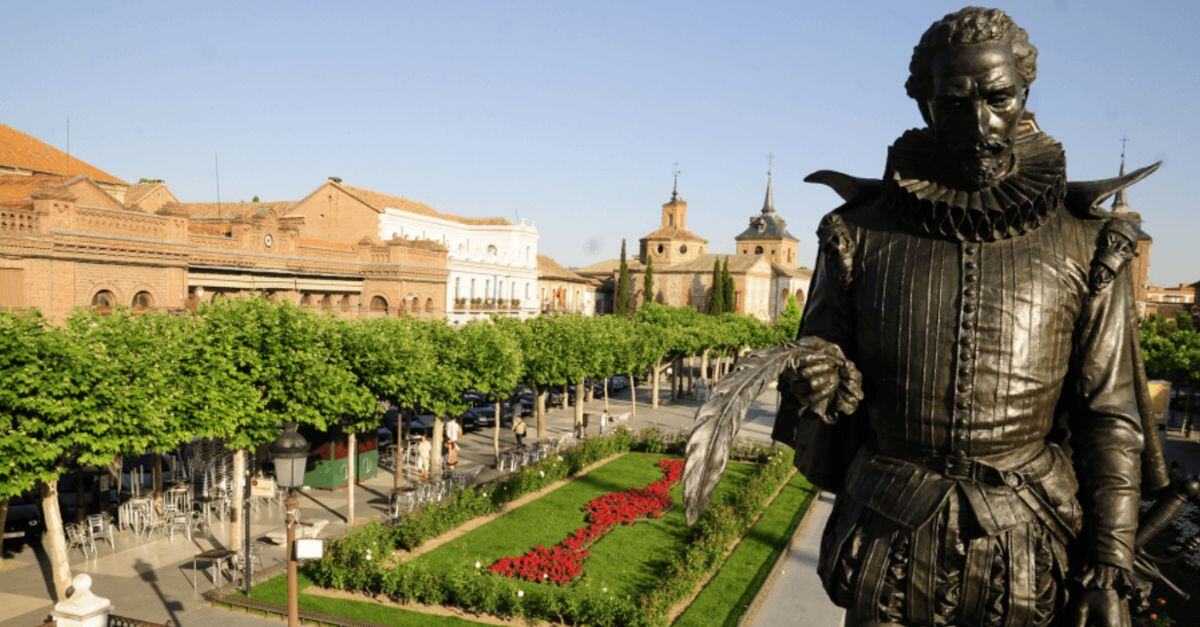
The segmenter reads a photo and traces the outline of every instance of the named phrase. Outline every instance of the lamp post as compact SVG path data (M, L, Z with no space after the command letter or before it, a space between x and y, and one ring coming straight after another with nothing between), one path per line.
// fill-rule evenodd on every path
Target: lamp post
M296 523L296 511L299 504L294 490L303 485L309 446L308 441L298 432L296 422L289 421L284 424L284 432L274 440L270 446L270 451L274 460L277 483L288 491L285 503L286 515L285 523L286 529L288 620L289 627L298 627L298 594L297 565L295 557Z

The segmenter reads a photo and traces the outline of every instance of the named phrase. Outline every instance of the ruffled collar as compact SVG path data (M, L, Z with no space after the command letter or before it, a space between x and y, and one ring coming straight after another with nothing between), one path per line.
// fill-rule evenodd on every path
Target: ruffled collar
M972 192L956 189L938 181L932 171L934 140L926 130L906 131L890 148L884 184L893 206L904 223L920 234L959 241L987 242L1019 236L1036 230L1060 204L1065 194L1065 157L1061 145L1047 134L1039 132L1022 134L1014 144L1015 170L991 187Z

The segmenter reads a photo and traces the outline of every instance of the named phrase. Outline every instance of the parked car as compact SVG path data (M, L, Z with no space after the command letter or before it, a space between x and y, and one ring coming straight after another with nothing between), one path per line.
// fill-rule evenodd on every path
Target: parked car
M3 544L13 544L34 541L39 537L44 530L40 502L36 495L31 493L23 496L10 498L8 510L3 532Z
M610 391L614 391L625 390L629 388L630 384L628 376L624 375L615 375L609 379L609 387Z

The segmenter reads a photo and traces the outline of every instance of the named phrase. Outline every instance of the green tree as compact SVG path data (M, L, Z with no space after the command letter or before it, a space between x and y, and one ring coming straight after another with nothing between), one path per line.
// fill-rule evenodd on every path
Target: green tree
M654 294L653 257L648 257L644 272L643 281L643 294L644 303L650 303L655 302Z
M443 320L414 320L413 324L432 350L434 369L418 386L419 406L434 415L434 420L430 469L431 478L440 479L442 472L443 421L446 417L461 415L468 407L462 393L471 386L472 366L467 363L468 358L463 335Z
M361 320L345 325L344 355L361 383L369 390L377 400L404 409L412 409L419 405L421 385L435 373L433 353L421 334L417 332L407 318L382 317ZM404 445L402 412L398 412L397 424L388 426L394 430L397 460L394 476L394 489L399 490L405 487L401 457Z
M376 400L351 369L332 320L304 311L293 305L273 303L261 298L221 299L202 308L199 338L190 357L189 396L185 411L198 425L211 425L209 432L197 435L223 438L235 454L235 493L239 493L246 453L273 440L286 419L324 432L335 426L355 430L378 416ZM241 546L240 525L231 525L231 545ZM241 499L235 499L235 511L241 507Z
M481 393L491 395L495 403L493 442L494 462L498 468L500 459L499 440L503 401L511 395L522 379L523 362L519 338L514 334L512 325L481 321L472 321L459 330L463 348L462 360L468 372L473 389Z
M719 258L714 263L712 274L708 313L714 315L719 315L725 312L725 283Z
M618 275L615 287L614 300L614 309L613 314L621 316L628 316L632 314L631 297L632 288L631 283L626 255L626 246L624 238L621 245L620 259Z
M787 299L784 311L779 314L775 321L774 326L779 342L793 341L797 339L802 319L802 312L799 308L797 300L794 294L790 294Z
M523 365L524 380L531 388L535 397L535 420L537 424L537 435L539 440L545 439L546 433L545 414L547 393L552 385L561 384L565 379L557 351L558 347L555 341L555 328L558 323L558 316L541 316L524 321L519 328L513 328L513 334L518 338Z
M724 303L722 309L722 313L729 313L737 311L736 300L736 286L729 267L729 258L726 257L721 271L723 286L723 291Z
M4 528L9 499L26 494L39 486L53 486L60 475L70 432L61 428L70 417L67 406L58 399L69 386L66 376L54 369L57 361L48 353L52 348L44 321L39 314L31 312L0 311L0 529ZM69 571L59 572L66 567L65 545L60 538L56 544L62 544L62 559L52 561L56 591L60 600L70 579ZM46 512L47 524L61 529L61 518L50 521L50 512ZM57 514L57 494L52 500Z

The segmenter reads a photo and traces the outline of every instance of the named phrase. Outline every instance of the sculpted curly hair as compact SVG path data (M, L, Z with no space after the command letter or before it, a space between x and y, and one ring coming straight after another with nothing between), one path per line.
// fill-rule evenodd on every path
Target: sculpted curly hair
M908 96L920 102L927 98L931 87L931 66L936 55L943 50L959 46L997 41L1010 43L1020 77L1027 88L1036 78L1036 66L1037 50L1029 41L1028 34L1013 21L1011 17L1002 10L977 7L966 7L954 13L948 14L927 29L914 49L910 64L910 75L905 84Z

